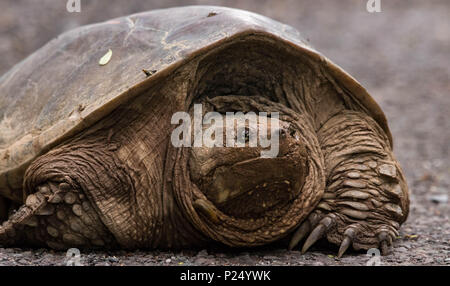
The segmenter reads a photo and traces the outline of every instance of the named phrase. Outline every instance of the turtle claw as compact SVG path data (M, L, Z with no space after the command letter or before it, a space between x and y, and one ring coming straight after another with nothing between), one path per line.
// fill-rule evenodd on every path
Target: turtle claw
M384 256L388 255L390 252L389 248L386 241L382 241L380 245L381 249L381 254Z
M353 242L353 239L355 232L353 228L348 228L345 232L344 234L345 236L340 246L337 257L339 258L343 257L342 256L348 248Z
M0 226L0 245L7 246L13 244L16 238L17 230L20 230L25 223L30 219L39 211L46 206L47 203L43 194L37 193L34 194L30 194L26 199L25 203L17 210L11 214L7 221L3 222Z
M302 250L302 254L303 254L318 240L329 230L332 225L333 225L334 221L331 217L327 216L327 217L323 218L310 234L304 244Z
M303 255L312 245L325 236L329 242L339 245L339 249L337 254L337 258L341 258L351 246L357 250L362 249L379 248L382 255L388 255L390 252L390 247L397 232L396 227L387 225L368 226L365 222L358 222L350 221L345 217L338 213L331 213L325 214L320 211L315 211L301 224L293 235L289 243L288 249L292 251L306 236L306 239L301 250ZM369 235L356 237L356 233L360 233L365 230ZM379 235L373 235L377 233Z
M301 253L302 251L302 254L306 253L307 250L318 240L324 235L326 229L324 225L320 224L310 233L310 234L304 244Z
M346 236L342 242L339 249L337 257L339 258L343 257L342 256L351 244L352 243L352 239L350 237Z
M304 220L292 237L289 244L288 249L291 250L298 245L299 242L303 239L311 232L311 228L317 224L317 223L323 215L319 212L315 211L308 216L306 220Z
M48 216L53 214L55 209L53 205L49 204L53 198L61 192L58 189L55 193L52 188L53 186L49 184L43 184L36 187L36 192L28 195L25 200L25 203L14 212L10 216L0 227L0 241L2 245L9 245L15 242L16 235L18 230L22 230L24 226L37 227L37 221L36 216Z
M379 233L378 238L381 250L381 254L384 256L388 255L390 252L390 251L389 245L391 245L390 241L390 237L388 233L385 231L383 231Z
M309 233L311 226L310 228L310 224L308 220L307 220L303 222L294 234L290 241L288 248L288 250L292 250L295 246L297 246L300 241Z

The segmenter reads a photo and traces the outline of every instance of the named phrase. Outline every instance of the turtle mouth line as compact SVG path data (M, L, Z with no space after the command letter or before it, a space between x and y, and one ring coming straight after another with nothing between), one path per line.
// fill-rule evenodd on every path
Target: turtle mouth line
M217 208L230 215L241 218L254 218L259 217L262 212L270 211L275 207L281 206L288 203L294 199L296 191L292 189L290 180L278 180L277 181L265 182L238 193L233 196L233 192L228 196L225 201L216 203ZM248 202L251 206L250 209L237 211L236 205L241 205L243 201L244 203ZM273 197L273 199L268 199L269 197Z

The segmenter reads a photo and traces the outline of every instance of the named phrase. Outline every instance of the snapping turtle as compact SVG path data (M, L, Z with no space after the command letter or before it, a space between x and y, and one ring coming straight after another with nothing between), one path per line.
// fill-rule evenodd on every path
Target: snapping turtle
M352 245L355 250L379 247L386 253L408 213L408 190L402 171L392 152L392 140L385 116L378 105L361 85L343 70L308 45L293 28L254 13L221 7L193 6L151 11L86 26L64 33L17 65L0 79L0 222L0 244L4 246L20 245L43 246L58 249L73 247L136 248L167 248L200 247L214 243L236 247L261 245L282 240L292 249L304 238L303 253L322 236L333 244L340 245L339 257ZM268 112L278 113L279 153L274 157L260 157L261 147L251 147L246 137L243 147L173 146L170 135L176 127L171 119L176 112L185 111L192 115L196 103L220 115L229 112L262 112L257 116L269 118ZM110 49L110 58L99 60Z

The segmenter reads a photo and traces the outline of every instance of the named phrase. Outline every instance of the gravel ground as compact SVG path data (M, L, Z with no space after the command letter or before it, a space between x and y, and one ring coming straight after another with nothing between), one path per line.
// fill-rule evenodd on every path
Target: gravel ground
M65 11L65 1L32 1L2 0L0 7L0 75L29 54L63 31L78 26L140 11L181 5L196 4L221 5L245 9L257 12L294 26L320 51L341 66L360 81L380 104L387 116L394 138L394 150L404 169L411 192L411 207L409 219L401 228L400 236L395 242L392 254L380 259L382 265L450 265L450 210L448 200L450 181L450 158L449 154L450 130L449 40L450 28L448 17L450 13L450 4L447 0L435 1L391 1L381 0L382 13L368 13L365 9L366 1L357 0L335 1L279 1L136 1L82 1L82 12L70 14ZM364 253L351 252L340 259L335 258L337 250L320 244L304 255L297 251L288 251L278 246L247 250L216 249L212 250L192 250L177 252L151 251L126 252L126 251L81 253L81 263L85 265L365 265L370 258ZM65 253L42 249L0 249L0 265L64 265Z

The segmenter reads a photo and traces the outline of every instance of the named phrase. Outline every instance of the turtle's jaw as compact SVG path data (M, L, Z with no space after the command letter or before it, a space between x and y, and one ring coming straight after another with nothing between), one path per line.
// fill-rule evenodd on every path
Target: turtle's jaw
M261 150L255 147L233 148L193 148L190 162L192 178L197 185L210 201L221 211L228 215L238 218L258 218L266 211L286 205L298 196L303 186L307 172L306 161L307 161L305 148L293 131L287 129L280 131L279 154L274 158L263 158L259 156ZM211 165L206 176L201 176L195 166L203 166L207 164ZM240 157L240 162L234 160Z
M239 218L259 217L263 212L276 207L284 205L296 198L302 187L304 182L304 170L298 167L300 166L290 158L284 157L274 158L258 158L240 162L229 167L218 168L214 173L214 180L209 188L203 190L206 196L215 204L217 208L229 215Z

